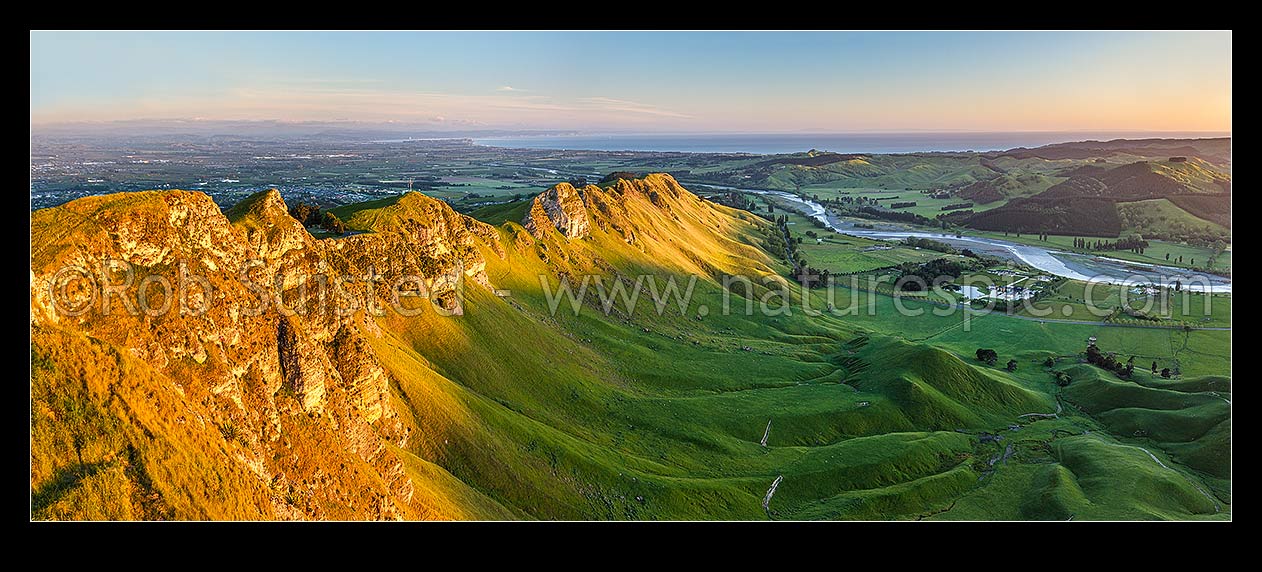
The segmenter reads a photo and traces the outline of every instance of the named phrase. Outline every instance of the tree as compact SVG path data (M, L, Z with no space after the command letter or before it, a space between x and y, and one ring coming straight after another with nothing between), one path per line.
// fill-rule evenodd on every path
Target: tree
M331 232L339 234L344 234L346 231L345 225L336 215L329 211L325 211L321 220L321 226Z
M1006 370L1010 372L1015 371L1018 365L1017 361L1014 359L1010 359L1006 365Z
M976 356L979 361L982 361L990 365L994 365L998 358L997 353L992 349L979 348L976 352Z
M625 171L616 171L604 176L600 182L602 184L610 184L615 183L620 179L634 179L638 178L638 175L634 173Z
M1055 366L1055 360L1053 357L1049 357L1044 361L1043 365L1050 368Z
M1161 375L1163 378L1167 378L1167 379L1171 377L1171 370L1168 368L1163 368L1161 371Z
M1151 371L1153 375L1157 375L1158 373L1158 365L1156 361L1153 361L1152 364Z
M300 201L295 207L291 208L290 213L292 217L305 226L313 224L319 220L320 208L314 205L309 205Z

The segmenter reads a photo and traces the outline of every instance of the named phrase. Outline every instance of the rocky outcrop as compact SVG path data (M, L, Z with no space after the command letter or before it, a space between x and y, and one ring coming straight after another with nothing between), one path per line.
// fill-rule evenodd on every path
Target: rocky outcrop
M683 189L669 174L651 174L639 179L620 178L608 186L587 185L580 190L568 183L559 183L536 197L522 224L536 239L544 239L551 228L555 228L564 238L571 239L590 237L593 227L618 233L627 243L636 243L637 225L631 221L631 213L638 208L634 204L643 200L645 210L670 212L673 205L686 198L696 201L700 199Z
M530 210L522 225L536 238L542 238L547 227L554 227L564 236L571 239L588 237L590 233L590 221L583 197L577 189L568 183L560 183L537 196L534 200Z
M430 296L441 299L469 283L490 286L482 253L503 254L496 229L455 212L444 203L413 192L379 213L370 233L317 241L292 217L278 191L270 190L253 196L224 213L202 192L158 191L90 197L32 213L31 320L33 339L88 340L120 349L123 359L141 362L163 380L139 395L169 394L170 406L158 411L211 451L218 447L229 452L271 497L271 506L257 509L269 518L405 518L412 514L413 486L388 444L402 445L407 439L390 400L389 375L372 351L368 338L379 334L372 309L387 307L395 280L403 275L421 280ZM56 471L47 466L32 475Z
M361 336L357 335L349 328L343 328L334 339L331 349L336 361L337 370L343 381L350 389L349 394L353 405L361 417L369 423L373 423L384 417L388 417L393 414L389 401L389 382L388 375L375 358L366 340Z
M31 294L32 362L43 365L32 377L32 443L47 454L32 454L32 489L57 489L59 476L76 465L76 448L85 449L85 464L127 457L128 468L114 476L128 483L94 490L133 491L138 509L109 514L171 518L385 519L426 517L443 489L425 480L436 471L420 463L435 458L459 425L436 421L434 411L455 417L452 403L426 411L433 396L409 378L408 343L414 351L427 337L454 342L440 352L478 352L480 339L456 324L388 315L395 288L428 296L442 312L460 314L460 289L494 288L487 263L511 285L515 263L535 271L534 256L555 272L612 272L609 253L682 271L713 273L697 252L744 253L754 247L733 242L715 230L732 222L664 174L599 186L556 185L535 199L521 229L510 223L498 229L458 213L445 203L413 192L346 215L347 223L362 233L318 240L288 214L287 204L276 190L257 193L224 213L202 192L160 191L89 197L32 213ZM67 416L91 417L87 431L65 431ZM430 374L455 378L463 373L449 361ZM79 518L84 515L67 510L56 518Z
M277 321L277 353L280 370L285 388L296 396L305 411L318 414L324 410L326 387L332 384L328 359L323 353L318 352L307 336L300 331L300 327L292 317L280 316Z

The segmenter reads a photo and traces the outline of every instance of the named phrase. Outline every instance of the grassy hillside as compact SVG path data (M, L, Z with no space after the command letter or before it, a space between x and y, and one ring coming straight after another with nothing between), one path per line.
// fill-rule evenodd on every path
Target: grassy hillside
M975 214L966 220L966 225L985 230L1044 232L1090 236L1116 237L1125 229L1148 229L1155 237L1205 241L1230 237L1230 232L1222 232L1224 224L1229 225L1230 175L1222 172L1206 161L1194 157L1190 159L1155 161L1139 161L1118 166L1106 167L1091 164L1070 169L1064 172L1069 178L1033 196L1014 200L998 208ZM1213 220L1206 225L1198 216ZM986 198L999 198L987 193Z
M1078 370L1062 397L1072 404L1059 417L1027 416L1058 411L1058 388L1040 364L1051 355L1073 361L1088 334L1129 352L1185 352L1184 375L1229 374L1231 351L1218 331L1172 343L1172 332L1041 323L1004 316L935 315L927 303L906 302L918 315L899 313L891 297L842 289L831 294L837 308L872 305L873 311L824 312L830 300L821 292L803 307L774 225L756 215L703 201L662 174L571 190L577 202L494 205L473 212L484 221L463 220L420 194L341 208L334 212L368 237L317 240L345 252L362 239L443 227L467 229L469 239L454 245L469 259L483 260L490 287L468 280L461 315L385 313L364 325L366 345L386 374L388 399L405 439L391 440L383 449L415 488L401 518L558 519L999 519L1220 518L1230 515L1222 409L1195 390L1224 383L1220 378L1193 378L1118 388ZM272 486L251 473L225 425L188 428L192 418L221 419L236 406L193 391L200 366L154 372L125 348L104 347L73 332L35 327L32 490L37 518L290 518L309 514L307 503L320 503L320 516L335 518L391 494L378 466L330 455L344 445L284 390L278 391L284 440L296 486ZM1164 469L1139 450L1133 428L1150 425L1132 409L1151 409L1180 422L1158 437ZM363 481L373 485L348 489L343 508L305 491ZM978 346L1019 362L1015 372L975 360ZM601 289L653 283L637 305ZM850 159L789 167L865 169ZM730 274L749 277L750 286L726 293L721 285ZM692 291L682 309L665 284ZM47 229L36 236L53 248L59 240ZM863 267L883 260L834 261ZM110 371L80 373L82 363ZM563 278L574 296L556 291ZM781 478L767 510L763 500Z
M1211 221L1199 218L1169 199L1164 198L1122 203L1117 205L1121 226L1128 233L1136 233L1147 238L1157 238L1181 242L1190 242L1211 243L1218 239L1229 243L1231 236L1230 228Z

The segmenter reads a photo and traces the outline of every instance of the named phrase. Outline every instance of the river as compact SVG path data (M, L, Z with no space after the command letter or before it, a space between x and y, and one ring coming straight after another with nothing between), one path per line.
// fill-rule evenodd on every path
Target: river
M1176 280L1187 290L1231 293L1231 281L1227 278L1168 266L1156 265L1065 252L992 238L932 232L894 223L874 223L872 229L856 227L854 221L846 220L829 213L820 203L783 191L738 188L704 183L697 183L712 187L773 196L795 205L805 214L822 222L830 229L847 235L884 240L897 240L909 237L927 238L946 243L958 248L968 248L978 253L992 255L1024 264L1050 274L1078 280L1119 284L1165 284L1173 286Z

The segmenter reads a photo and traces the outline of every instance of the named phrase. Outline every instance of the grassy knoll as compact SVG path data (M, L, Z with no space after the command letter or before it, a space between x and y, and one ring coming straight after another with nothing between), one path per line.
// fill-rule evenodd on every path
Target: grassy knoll
M1163 330L1038 322L1000 314L948 313L933 303L843 287L810 291L809 308L775 247L780 237L767 219L678 194L658 176L643 193L619 184L625 213L595 213L590 236L567 238L545 226L541 238L526 233L516 206L492 205L476 212L494 223L499 249L475 243L498 294L471 281L465 285L463 315L382 315L367 342L389 377L390 399L409 438L387 448L416 486L418 515L425 518L540 519L1212 519L1230 516L1229 458L1222 454L1229 439L1230 332ZM118 369L90 377L108 381L79 388L77 370L43 365L33 376L33 488L43 517L82 517L84 504L102 508L89 516L133 518L147 510L142 501L116 501L152 486L229 496L231 511L213 512L176 494L156 509L207 518L268 518L261 485L232 457L240 449L217 429L207 438L162 415L164 400L181 399L170 380L148 380L150 372L81 339L73 345L51 334L39 343L36 364L73 362ZM415 195L403 197L335 210L353 228L385 233L436 216ZM578 291L583 275L625 285L644 275L661 289L667 280L693 292L683 309L670 296L658 307L650 291L632 308L622 299L607 307L593 284L570 297L551 295L563 276ZM1180 368L1170 381L1145 374L1124 382L1078 360L1089 336L1107 350ZM900 247L867 257L865 241L826 245L839 268L862 271L941 254ZM88 435L84 464L110 462L129 444L159 453L139 471L74 468L75 431ZM282 429L296 458L318 458L321 443L300 416ZM1050 356L1074 381L1062 390L1043 363ZM753 284L725 294L721 281L730 274L747 275ZM803 240L803 251L813 265L830 259ZM997 351L997 364L978 362L979 347ZM815 228L796 218L791 233ZM45 356L96 347L82 356ZM765 511L768 487L783 478ZM339 476L349 470L330 466L322 472ZM73 478L92 486L58 484Z
M728 314L713 278L701 277L689 311L600 312L598 296L589 291L578 316L566 310L551 315L534 273L549 271L537 261L511 254L503 263L492 260L487 272L513 291L512 306L492 297L474 297L459 328L410 326L401 349L448 381L439 384L468 403L467 419L456 419L419 451L504 506L528 511L532 517L665 518L1213 518L1219 514L1200 492L1214 476L1167 471L1137 450L1118 445L1108 433L1110 413L1074 410L1067 419L1034 422L1012 435L1021 442L997 470L987 463L1006 449L978 438L982 431L1003 431L1026 413L1054 412L1056 387L1040 364L1050 355L1075 361L1087 337L1194 371L1225 371L1230 359L1193 350L1223 345L1224 334L1044 323L1000 315L934 315L937 306L912 300L900 304L918 315L904 315L891 296L842 288L812 292L812 307L823 312L831 301L836 312L813 317L798 307L774 316L743 315L743 297L730 298ZM590 252L612 262L621 274L671 276L669 256L646 257L597 236ZM731 227L735 244L767 244L773 237L756 226ZM1082 425L1100 431L1107 443L1053 432ZM504 463L535 486L500 479L489 468ZM775 477L784 476L767 516L759 503ZM1002 359L993 367L972 358L978 347L994 348ZM870 269L884 261L851 258L849 268ZM520 338L533 340L531 353L511 350ZM827 256L802 242L808 260ZM815 229L803 217L789 215L802 230ZM1134 477L1145 485L1131 492L1123 482ZM1216 458L1198 449L1183 454L1209 460ZM1002 368L1008 358L1019 362L1015 373ZM1156 448L1163 461L1180 463L1163 449ZM924 252L900 248L902 256L922 257ZM1170 493L1161 500L1150 499L1153 489ZM753 305L770 290L757 286ZM784 274L785 265L771 261L770 269ZM770 420L766 448L758 444ZM500 232L521 232L510 221Z

